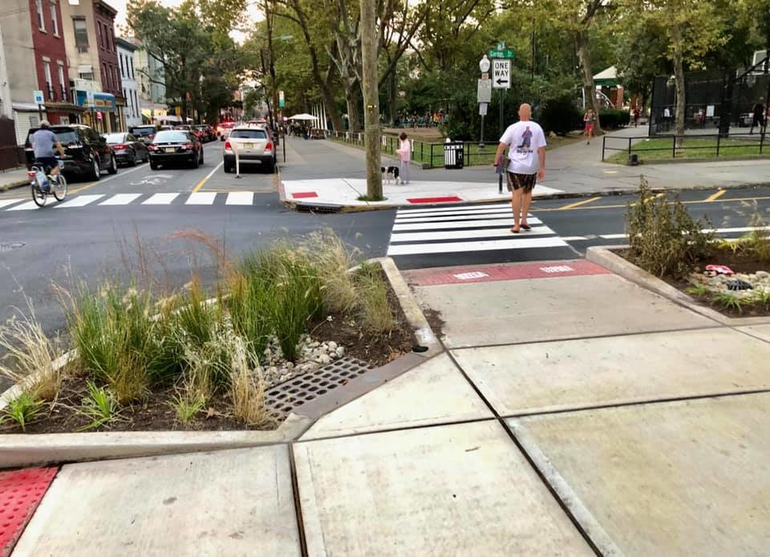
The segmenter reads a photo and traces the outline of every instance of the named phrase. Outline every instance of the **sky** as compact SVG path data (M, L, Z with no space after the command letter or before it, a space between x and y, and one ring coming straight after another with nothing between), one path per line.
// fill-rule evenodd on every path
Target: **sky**
M126 26L126 11L129 0L106 0L107 3L118 11L115 23L118 27L122 28ZM258 21L262 19L261 12L257 9L255 0L250 0L247 10L247 16L250 21ZM157 0L163 5L169 7L174 7L180 5L183 0ZM231 37L238 42L242 42L246 38L246 34L240 31L232 31Z

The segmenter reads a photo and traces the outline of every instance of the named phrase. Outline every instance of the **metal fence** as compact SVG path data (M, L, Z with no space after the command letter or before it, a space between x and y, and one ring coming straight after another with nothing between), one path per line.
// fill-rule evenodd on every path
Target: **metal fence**
M444 149L445 143L429 143L416 140L412 140L412 161L424 164L431 168L444 167ZM491 166L494 161L494 157L498 142L485 142L480 146L479 142L463 142L463 158L465 166L489 164ZM334 140L363 147L364 143L364 134L360 132L346 132L328 131L327 137ZM391 155L395 155L400 143L399 137L382 135L382 152Z
M602 153L602 161L613 156L613 153L626 153L625 161L630 161L631 155L635 154L640 162L644 160L693 159L729 157L746 157L766 155L770 157L770 150L766 130L756 134L731 134L724 136L719 134L677 135L666 135L651 139L645 136L621 137L603 136ZM681 145L677 149L677 139L681 139Z

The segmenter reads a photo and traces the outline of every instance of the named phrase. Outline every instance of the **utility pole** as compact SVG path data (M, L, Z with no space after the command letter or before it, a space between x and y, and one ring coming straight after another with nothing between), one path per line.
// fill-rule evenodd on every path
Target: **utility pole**
M363 93L365 109L365 140L367 183L367 195L372 200L381 200L383 196L381 166L380 121L377 61L376 0L360 0L363 79Z
M276 108L278 104L277 100L276 81L276 75L274 63L274 57L272 33L272 19L271 6L272 0L265 0L265 13L267 29L267 34L270 80L270 97L272 102L271 104L273 108L271 120L271 126L272 130L276 130L276 121L277 116L276 112Z

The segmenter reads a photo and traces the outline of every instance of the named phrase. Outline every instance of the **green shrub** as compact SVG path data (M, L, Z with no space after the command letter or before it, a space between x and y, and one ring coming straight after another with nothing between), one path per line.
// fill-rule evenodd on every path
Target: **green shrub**
M365 329L376 334L381 334L389 332L395 329L396 323L388 298L389 285L380 266L364 262L356 274L356 285L359 292L359 308L362 322Z
M698 260L708 254L714 237L712 232L703 232L704 224L711 228L708 222L695 221L689 214L677 196L673 204L669 204L665 197L657 197L652 194L646 180L642 178L637 202L628 205L626 216L626 224L633 261L647 271L659 277L681 278L687 274Z
M43 408L44 402L36 399L33 395L25 391L17 397L10 401L0 417L0 424L10 421L16 422L24 432L27 425L35 419L39 415Z
M630 120L630 111L611 109L606 109L599 112L599 119L602 129L616 129L629 124Z
M582 128L583 123L581 114L577 107L571 99L567 97L562 97L546 101L540 112L538 122L543 128L546 133L552 132L560 135L564 135L571 131Z

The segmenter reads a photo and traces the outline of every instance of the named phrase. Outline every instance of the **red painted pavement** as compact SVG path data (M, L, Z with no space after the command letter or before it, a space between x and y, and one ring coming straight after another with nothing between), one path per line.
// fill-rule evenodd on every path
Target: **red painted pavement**
M56 475L58 468L31 468L6 472L0 472L0 556L5 557L9 556L13 548Z
M456 196L450 196L446 197L438 197L416 198L409 198L406 200L410 203L415 204L445 203L450 202L462 202L463 200Z
M292 194L292 197L296 199L313 198L317 198L318 194L315 192L297 192Z
M611 273L602 267L585 260L542 262L524 264L482 265L450 268L414 270L405 272L409 283L416 286L426 286L450 284L457 284L524 279L537 279L605 274Z

